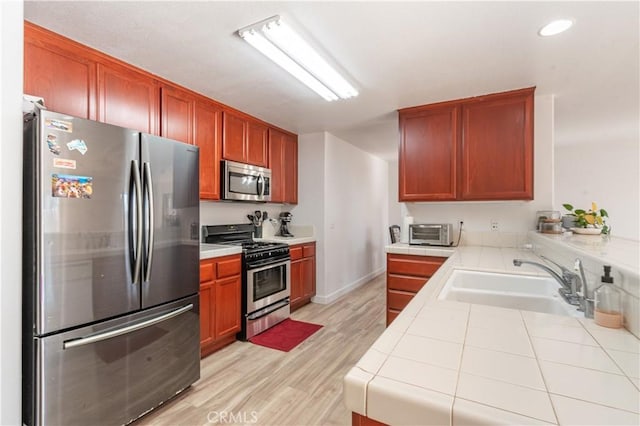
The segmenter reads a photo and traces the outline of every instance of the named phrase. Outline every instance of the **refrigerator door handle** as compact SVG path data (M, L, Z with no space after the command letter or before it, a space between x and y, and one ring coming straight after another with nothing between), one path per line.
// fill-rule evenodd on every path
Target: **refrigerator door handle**
M144 166L145 188L148 210L148 241L146 257L146 266L144 270L144 281L147 282L150 278L153 258L154 238L154 212L153 185L152 180L151 167L149 163L145 161Z
M133 285L139 282L142 264L143 229L142 226L143 215L142 204L142 189L140 171L137 160L132 160L132 164L131 169L133 177L135 198L135 209L136 211L134 224L131 227L131 232L135 232L135 244L132 250L134 254L133 267ZM132 206L130 204L130 211ZM129 217L131 218L131 213Z
M131 325L113 330L92 335L76 339L71 339L63 342L63 348L64 350L95 343L126 334L128 334L160 323L189 311L193 309L194 305L190 304L172 311L154 318Z

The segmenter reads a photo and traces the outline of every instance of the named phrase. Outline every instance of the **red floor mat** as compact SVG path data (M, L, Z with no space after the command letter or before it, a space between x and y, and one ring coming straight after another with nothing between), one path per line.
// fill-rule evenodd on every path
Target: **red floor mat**
M249 341L255 344L287 352L293 349L307 338L324 326L310 323L287 319L276 325L264 332L249 339Z

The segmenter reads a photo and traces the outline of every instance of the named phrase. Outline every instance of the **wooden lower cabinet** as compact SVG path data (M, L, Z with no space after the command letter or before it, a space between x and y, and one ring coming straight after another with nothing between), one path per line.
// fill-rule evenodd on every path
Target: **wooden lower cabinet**
M292 312L311 301L316 292L316 271L315 242L290 246L291 264L291 289L290 304Z
M444 257L423 256L394 254L388 253L387 258L387 306L386 319L387 327L412 299L417 292L427 283L429 279L446 260Z
M208 355L236 340L236 333L240 331L241 325L241 255L234 255L204 260L200 261L200 328L201 358Z
M382 423L359 414L354 412L352 412L352 426L388 426L384 423Z

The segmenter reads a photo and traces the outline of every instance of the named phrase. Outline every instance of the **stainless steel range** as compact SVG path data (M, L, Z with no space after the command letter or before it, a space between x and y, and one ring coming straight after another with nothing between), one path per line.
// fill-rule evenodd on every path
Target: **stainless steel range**
M254 228L252 224L241 224L237 225L225 225L203 226L203 243L242 245L243 252L242 329L238 337L243 340L247 340L289 317L290 313L290 264L289 245L282 243L266 242L253 240L252 235Z

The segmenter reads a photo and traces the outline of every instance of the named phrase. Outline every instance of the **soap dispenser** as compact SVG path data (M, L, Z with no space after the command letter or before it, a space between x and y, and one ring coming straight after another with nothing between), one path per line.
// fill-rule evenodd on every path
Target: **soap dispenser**
M621 292L613 284L613 278L611 275L611 266L605 264L604 269L604 275L601 277L602 285L597 288L595 292L595 308L594 317L595 323L601 326L611 328L621 328L623 323L622 303Z

